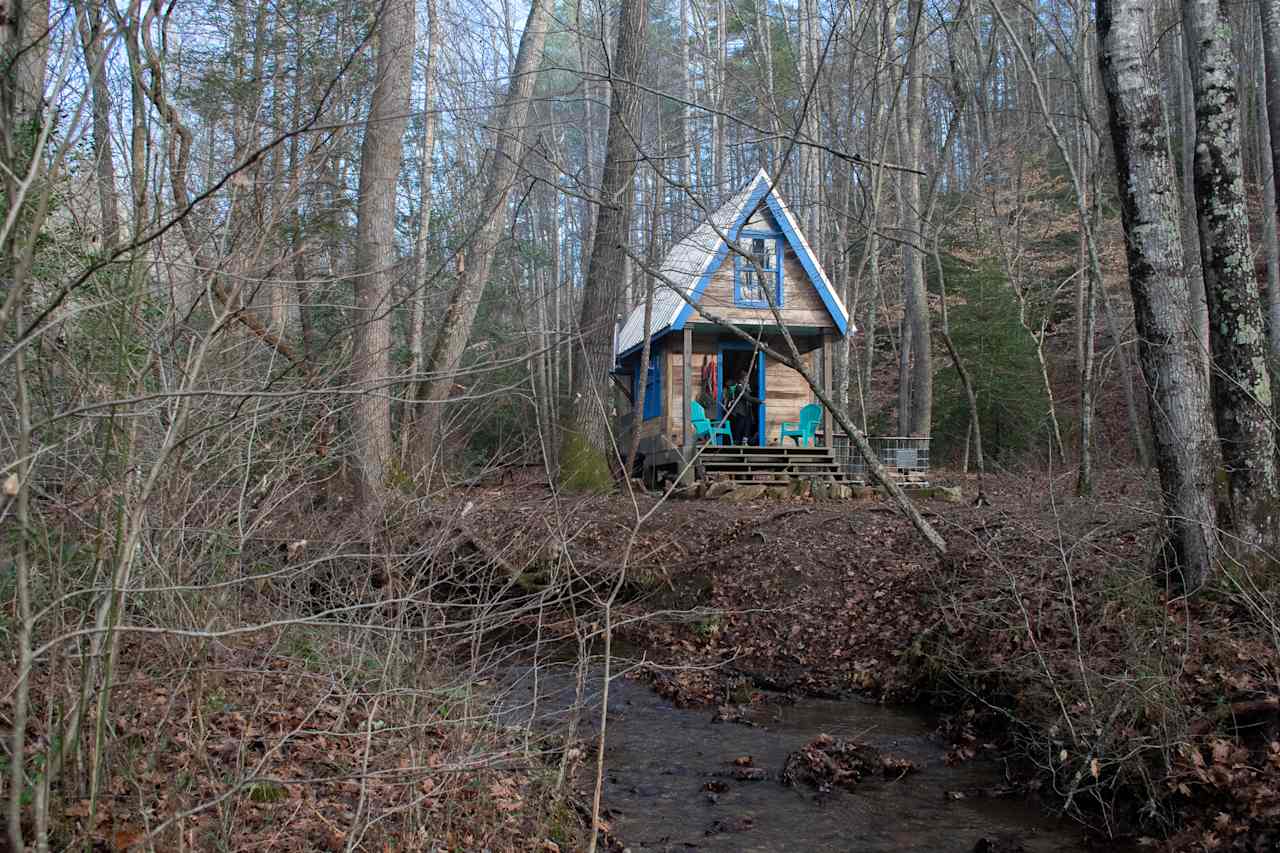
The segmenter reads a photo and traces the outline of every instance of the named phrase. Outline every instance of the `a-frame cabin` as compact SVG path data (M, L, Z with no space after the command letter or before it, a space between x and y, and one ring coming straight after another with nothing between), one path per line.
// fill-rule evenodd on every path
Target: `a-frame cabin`
M802 407L816 400L801 374L765 355L721 324L725 320L757 336L777 352L788 352L781 331L784 326L796 344L809 370L831 389L833 343L853 331L846 308L769 176L762 169L747 185L671 249L659 266L652 309L649 364L640 364L644 341L644 304L634 306L617 331L615 376L634 407L641 381L647 384L642 412L628 411L621 417L620 447L628 448L633 428L640 431L640 458L647 475L659 470L677 470L699 443L690 422L691 402L699 402L713 423L725 417L725 388L747 373L752 395L761 400L735 444L747 443L761 459L764 448L776 456L781 446L780 427L784 421L798 421ZM824 411L818 444L833 434L830 413ZM726 245L725 236L764 270L764 282L757 277L755 265ZM749 455L739 464L749 470ZM828 458L825 448L811 451Z

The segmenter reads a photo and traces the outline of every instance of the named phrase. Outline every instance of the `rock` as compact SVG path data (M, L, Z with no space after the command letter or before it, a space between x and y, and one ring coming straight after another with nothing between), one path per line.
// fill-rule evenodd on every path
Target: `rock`
M874 776L897 778L916 769L913 763L908 760L885 755L873 746L859 741L836 738L824 733L787 756L781 775L782 784L793 786L802 783L813 787L824 793L837 786L852 790L862 780Z
M844 500L849 500L852 496L852 490L850 486L839 483L832 483L830 490L830 494L833 499Z
M707 499L716 499L726 495L734 491L736 487L732 482L722 481L711 483L704 494Z
M851 498L855 500L863 500L872 499L878 497L878 492L874 487L868 486L859 486L851 489Z
M973 853L1025 853L1025 847L1016 836L1004 834L988 837L982 837L974 844Z
M788 498L792 495L791 487L780 485L769 486L766 490L766 496L772 499L779 500L783 500Z
M830 482L823 480L812 480L810 489L812 496L816 499L824 499L830 496Z
M962 492L960 487L954 487L940 486L936 488L936 496L943 501L951 503L961 503L963 499Z
M750 767L735 767L731 772L731 777L739 781L765 781L768 777L768 773L764 768Z
M767 487L763 485L744 485L732 489L727 493L722 496L722 500L734 503L743 503L759 499L764 496Z

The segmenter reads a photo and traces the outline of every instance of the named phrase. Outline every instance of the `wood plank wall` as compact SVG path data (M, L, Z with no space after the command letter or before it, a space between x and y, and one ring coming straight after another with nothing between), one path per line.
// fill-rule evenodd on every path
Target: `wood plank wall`
M800 409L814 400L814 396L800 373L780 363L771 360L766 363L766 440L768 444L777 444L780 424L783 420L798 421ZM668 349L665 360L664 391L666 410L668 414L667 436L677 447L681 439L685 414L681 395L682 353L673 346ZM701 388L701 372L707 358L714 357L718 351L718 344L715 338L695 335L693 341L692 370L694 399ZM801 355L811 374L818 366L818 350ZM710 410L707 415L715 417Z
M783 260L783 304L780 312L785 325L834 328L834 322L799 261L788 247ZM774 324L773 315L769 308L747 308L734 306L734 265L731 254L724 261L708 283L699 303L712 315L737 323L757 323ZM692 321L711 321L700 311L695 311Z

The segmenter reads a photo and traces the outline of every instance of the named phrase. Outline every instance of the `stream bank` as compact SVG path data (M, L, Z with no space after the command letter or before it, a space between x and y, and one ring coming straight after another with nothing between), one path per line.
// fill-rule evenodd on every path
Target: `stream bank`
M1074 497L1072 474L987 478L988 506L923 503L922 510L949 541L946 558L934 556L895 509L878 502L827 502L809 499L751 504L597 497L556 504L555 552L570 554L575 568L593 571L594 601L617 579L622 543L632 542L624 580L628 595L612 613L616 636L647 652L653 686L673 707L711 715L719 705L743 703L762 688L801 697L861 697L928 710L954 763L1007 760L1023 786L1040 790L1048 808L1077 820L1103 850L1127 842L1147 849L1264 851L1280 846L1280 652L1272 638L1280 607L1274 579L1218 575L1193 599L1171 597L1153 583L1149 568L1160 531L1156 483L1138 471L1108 470L1090 498ZM527 529L531 544L547 550L537 529L518 519L549 516L548 498L529 491L524 498L499 493L477 520L495 541L515 541ZM637 515L648 519L633 535Z

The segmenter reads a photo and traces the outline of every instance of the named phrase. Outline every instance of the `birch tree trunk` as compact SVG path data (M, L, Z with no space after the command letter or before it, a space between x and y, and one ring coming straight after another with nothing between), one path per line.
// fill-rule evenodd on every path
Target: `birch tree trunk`
M1183 15L1193 49L1190 57L1196 105L1197 130L1195 168L1197 211L1202 231L1201 256L1208 304L1212 361L1211 384L1215 420L1226 473L1231 516L1226 524L1248 547L1276 540L1277 500L1274 433L1271 421L1271 390L1259 293L1254 271L1243 179L1235 62L1231 51L1230 28L1217 0L1183 0Z
M561 481L567 490L599 491L611 485L608 462L611 446L608 418L608 373L612 366L614 321L620 292L626 281L629 233L642 93L633 83L641 77L648 20L648 0L625 0L622 7L614 59L610 66L611 100L600 206L586 274L579 329L580 343L574 348L575 368L571 397L573 409L566 426L561 455Z
M439 329L428 365L431 376L422 399L426 404L418 420L420 463L431 459L436 445L443 406L448 397L461 363L462 354L470 337L482 293L490 272L494 252L509 219L507 204L518 166L537 71L545 38L549 0L533 0L522 36L507 96L497 115L495 146L481 173L488 175L480 211L479 226L464 255L464 262Z
M1265 81L1257 90L1259 114L1259 121L1257 127L1260 156L1257 160L1259 179L1262 185L1263 197L1263 221L1262 225L1267 282L1268 350L1273 365L1280 354L1280 241L1277 234L1277 203L1276 188L1272 172L1270 120L1271 108L1266 96ZM1275 107L1280 110L1280 102Z
M1272 189L1273 212L1275 208L1275 200L1280 194L1280 0L1259 0L1265 74L1265 96L1269 137L1269 151L1265 153L1270 156L1271 172L1269 181ZM1268 288L1268 311L1272 336L1271 345L1272 355L1280 357L1280 288Z
M380 385L390 374L391 330L391 296L397 263L396 241L396 190L402 159L402 141L409 109L416 22L413 0L386 0L377 23L377 51L374 90L362 145L357 214L357 239L354 287L352 380L359 393L353 408L352 422L358 505L370 511L378 507L392 450L390 396Z
M1150 401L1156 462L1160 477L1168 536L1158 568L1186 590L1198 589L1210 573L1216 549L1214 482L1217 455L1209 413L1206 381L1199 367L1198 347L1188 327L1189 297L1178 222L1179 210L1175 174L1161 115L1162 103L1154 82L1157 78L1143 47L1142 26L1148 8L1143 0L1098 0L1099 58L1115 154L1130 283L1140 341L1139 353Z

